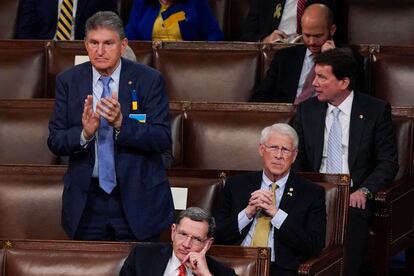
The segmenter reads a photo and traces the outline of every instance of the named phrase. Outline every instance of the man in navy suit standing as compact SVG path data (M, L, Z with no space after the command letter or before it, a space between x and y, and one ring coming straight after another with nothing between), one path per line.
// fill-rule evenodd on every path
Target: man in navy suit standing
M161 156L162 152L171 148L171 139L168 104L163 78L159 72L146 66L120 58L128 44L121 20L114 12L98 12L87 21L86 30L85 45L90 61L72 68L57 76L55 109L49 124L48 146L55 155L69 155L69 166L64 178L64 185L62 215L62 225L71 238L85 240L129 240L152 241L158 240L160 232L170 226L173 221L173 207L172 196Z
M351 50L338 48L323 52L315 58L315 77L313 81L317 96L311 98L299 105L294 122L294 126L299 136L299 151L295 166L298 171L314 171L324 173L339 173L350 174L351 180L351 188L346 250L346 275L359 275L368 233L368 225L373 212L373 205L372 198L380 188L392 182L398 171L397 144L391 118L391 109L389 104L381 100L358 92L354 90L357 66Z
M22 0L16 34L16 39L54 39L56 34L59 17L63 4L66 0ZM71 5L69 13L73 16L73 29L69 39L83 40L85 35L85 23L88 18L99 11L117 11L117 0L69 0Z

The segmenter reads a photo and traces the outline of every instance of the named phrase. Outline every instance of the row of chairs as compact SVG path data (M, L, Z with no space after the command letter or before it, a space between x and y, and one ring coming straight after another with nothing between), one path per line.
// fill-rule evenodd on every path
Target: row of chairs
M66 167L58 166L23 166L0 165L0 215L2 222L0 226L0 240L7 240L8 244L4 243L6 250L5 263L6 271L5 275L41 275L27 272L27 265L30 261L30 271L38 271L44 275L87 275L86 271L90 271L91 267L96 268L100 275L116 275L123 261L131 248L131 244L111 244L114 248L97 253L102 243L91 243L67 242L67 238L60 225L61 194L63 190L62 177ZM327 228L326 247L320 255L312 258L301 265L299 271L300 275L342 275L344 262L344 248L345 230L349 192L349 178L345 175L302 174L316 182L326 189L327 221ZM172 189L187 189L187 198L175 197L175 205L199 206L213 212L217 204L217 200L227 176L236 172L203 171L195 170L169 171L169 181ZM262 248L246 248L235 246L213 246L209 253L235 269L239 275L250 275L264 276L268 275L270 252ZM162 242L170 242L169 233L167 230L162 237ZM25 239L59 240L54 242L46 241L33 242ZM119 247L125 249L121 255L114 252L119 250ZM80 255L82 260L75 258L76 254ZM77 273L68 273L76 268ZM37 249L36 254L29 251ZM54 255L53 260L46 258ZM24 239L24 241L13 241L17 239ZM97 262L97 256L101 256ZM107 266L102 264L108 262Z
M175 158L171 171L176 173L180 171L187 176L191 176L191 170L207 170L211 169L248 171L261 169L261 161L257 153L260 130L265 126L278 122L290 123L294 115L294 107L289 104L212 103L176 102L170 102L170 109L172 126L173 154ZM374 219L372 239L374 248L373 255L377 268L381 271L388 271L390 257L414 244L414 229L412 223L414 219L414 210L410 207L414 197L413 175L414 145L414 108L401 108L393 107L392 112L392 118L397 137L400 169L395 182L380 190L376 197L375 201L378 208ZM62 164L65 160L52 155L48 150L45 142L48 136L47 123L54 104L53 100L36 99L38 100L0 100L0 143L1 149L0 164L42 164L47 165ZM17 195L24 198L24 193ZM208 200L211 205L215 201Z
M409 0L401 0L397 2L386 0L375 1L369 0L345 0L341 1L336 1L333 7L339 29L338 41L352 44L369 43L394 45L399 44L404 44L406 45L414 43L414 34L409 31L414 24L412 15L414 11L414 4ZM246 16L248 12L251 0L209 0L210 7L225 35L226 40L233 41L237 41L240 37L242 21ZM19 8L23 0L3 0L0 6L0 39L10 39L14 38L19 15ZM117 0L118 4L118 11L125 24L128 22L129 15L133 0Z
M264 77L275 52L290 45L270 45L254 43L162 42L132 42L131 46L135 53L139 62L154 67L163 73L170 101L183 101L246 102L251 98L256 84ZM20 41L0 41L0 82L3 86L0 98L7 99L50 98L54 97L56 75L74 65L75 57L79 55L87 55L82 42ZM370 94L388 101L395 106L414 106L414 96L412 92L414 82L411 73L414 69L414 46L396 46L358 45L352 47L361 59L361 88Z

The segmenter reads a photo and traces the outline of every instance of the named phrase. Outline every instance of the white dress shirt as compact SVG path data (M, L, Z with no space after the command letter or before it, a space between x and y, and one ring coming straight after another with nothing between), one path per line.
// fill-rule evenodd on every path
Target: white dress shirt
M297 4L298 0L286 0L285 3L280 23L279 24L278 29L284 32L288 35L291 35L296 34L297 26Z
M351 91L350 95L336 108L340 108L339 120L341 124L342 134L342 169L341 173L349 174L348 154L349 148L349 135L350 121L352 106L354 95L353 91ZM332 111L336 107L328 103L328 108L326 114L324 136L324 140L322 158L321 166L319 172L322 173L326 173L327 161L327 152L329 132L332 125L334 119Z
M177 257L175 255L173 250L172 256L170 258L163 275L166 276L177 276L179 272L179 268L181 264L181 263ZM192 271L188 268L186 266L186 276L193 276L193 275Z
M238 215L238 226L240 233L253 219L253 223L249 230L249 231L245 238L241 244L243 246L251 246L251 243L256 224L256 219L260 213L257 213L254 218L249 219L246 214L245 209L243 209ZM288 215L285 211L279 209L275 215L271 220L272 227L271 227L268 240L268 245L271 249L271 261L275 261L274 238L274 227L279 230ZM276 199L276 207L279 208L280 202L282 198L283 194L289 174L289 173L275 183L280 187L275 191ZM268 178L263 171L262 181L260 189L265 190L271 189L273 181Z
M100 101L103 90L103 83L99 79L101 75L92 65L92 77L93 99L93 109L96 113L96 104ZM118 66L114 71L111 76L112 80L110 81L109 86L112 92L118 93L119 89L119 82L122 63L121 59ZM98 177L98 164L98 153L97 146L98 142L97 139L99 138L96 131L94 138L96 139L95 148L95 162L92 177ZM87 141L84 136L82 131L81 133L80 144L85 147L89 142L93 140L93 138Z

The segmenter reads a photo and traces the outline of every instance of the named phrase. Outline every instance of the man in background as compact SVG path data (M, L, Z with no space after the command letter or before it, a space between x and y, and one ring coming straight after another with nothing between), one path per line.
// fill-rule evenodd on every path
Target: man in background
M84 39L85 33L85 23L88 18L99 11L117 11L117 0L22 0L16 34L17 39L70 40L80 40Z

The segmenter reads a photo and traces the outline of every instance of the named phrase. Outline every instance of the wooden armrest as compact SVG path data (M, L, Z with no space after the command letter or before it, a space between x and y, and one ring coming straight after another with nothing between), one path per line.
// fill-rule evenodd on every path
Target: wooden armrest
M313 257L300 265L298 273L299 275L341 275L343 272L344 254L344 250L343 246L336 246L334 247L326 248L317 256ZM331 273L335 271L334 274Z

